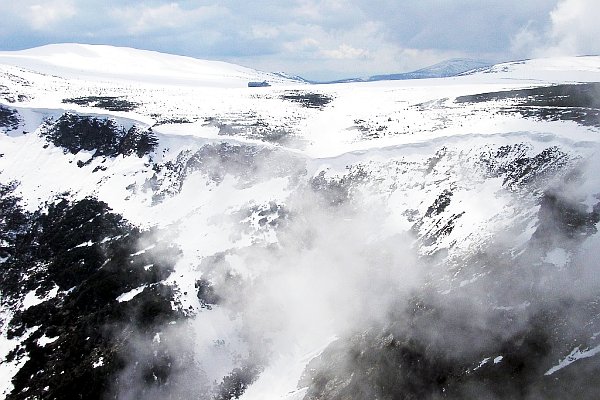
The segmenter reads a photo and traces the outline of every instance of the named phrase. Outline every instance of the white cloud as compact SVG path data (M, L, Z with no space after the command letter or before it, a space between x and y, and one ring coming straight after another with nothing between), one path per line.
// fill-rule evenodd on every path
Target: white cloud
M528 57L535 53L542 45L544 41L544 37L540 30L533 27L531 23L529 23L518 31L511 39L511 50L513 55L518 58L523 58Z
M296 5L292 10L292 14L297 17L304 18L315 21L321 21L331 19L331 17L339 16L356 10L356 5L351 3L338 0L299 0Z
M127 31L131 34L141 34L169 29L180 29L199 22L217 18L229 12L226 8L216 5L202 6L191 9L184 9L177 3L169 3L153 7L147 7L133 6L118 8L112 12L113 16L127 25Z
M532 57L592 54L600 54L600 25L597 20L600 15L600 3L596 0L561 0L549 14L549 26L542 28L529 24L519 31L512 39L512 49L515 54Z
M282 47L283 50L288 53L311 52L311 53L317 51L319 48L320 44L318 40L314 38L310 37L303 37L296 40L289 41L284 43Z
M551 52L567 54L600 53L600 24L598 20L600 17L600 3L596 0L562 0L550 14L552 23L551 37L553 42L552 46L547 50Z
M76 15L77 11L73 1L69 0L56 0L43 2L35 1L28 1L19 4L23 9L28 11L23 15L24 19L33 30L40 31L51 29L60 23Z
M320 52L324 57L339 60L357 59L369 57L369 51L365 49L356 48L351 46L344 43L334 49L326 50L321 50Z
M279 36L280 30L276 27L268 25L253 25L251 28L251 34L253 38L258 39L273 39Z

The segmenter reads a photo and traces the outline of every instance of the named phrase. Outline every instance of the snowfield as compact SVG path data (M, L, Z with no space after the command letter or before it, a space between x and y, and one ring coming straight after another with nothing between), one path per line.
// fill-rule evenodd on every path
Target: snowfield
M599 149L600 136L600 56L553 58L506 63L450 78L315 85L230 64L110 46L62 44L15 52L0 52L0 184L15 186L3 191L0 265L3 269L0 351L0 392L5 399L76 396L91 398L333 399L356 398L592 398L598 387L599 279L595 263L600 215ZM120 278L96 289L94 284L106 271ZM59 354L80 342L78 361ZM248 88L248 81L270 81L271 87ZM95 322L102 325L104 333L93 336ZM29 222L10 224L16 214ZM91 381L88 392L77 383Z

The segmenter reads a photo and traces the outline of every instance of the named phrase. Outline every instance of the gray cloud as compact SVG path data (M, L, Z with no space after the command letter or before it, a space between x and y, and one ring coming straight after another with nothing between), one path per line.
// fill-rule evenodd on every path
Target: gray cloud
M526 2L514 0L481 2L473 0L402 2L383 0L370 1L358 0L295 0L288 2L260 0L254 2L185 0L181 1L157 0L141 3L132 1L66 0L24 0L18 3L6 2L0 5L0 13L5 17L0 32L0 50L12 50L59 42L100 43L135 47L198 57L230 61L261 69L286 71L317 79L411 70L452 57L462 56L502 60L530 54L540 48L584 53L594 49L596 36L586 17L595 13L584 11L597 6L582 0L535 0ZM577 26L575 33L564 27Z
M379 7L371 7L368 12L376 17L385 24L389 35L404 46L418 48L448 49L482 53L503 52L509 49L509 38L514 32L532 21L544 22L549 19L548 14L557 2L552 0L517 1L513 0L501 1L496 0L483 2L473 0L445 1L424 0L419 2L408 2L401 7L390 1L382 1Z
M600 27L596 21L600 11L600 4L593 0L560 0L549 14L549 21L548 25L529 24L520 30L514 37L512 41L513 51L532 57L566 55L600 54L600 44L597 39L600 34Z

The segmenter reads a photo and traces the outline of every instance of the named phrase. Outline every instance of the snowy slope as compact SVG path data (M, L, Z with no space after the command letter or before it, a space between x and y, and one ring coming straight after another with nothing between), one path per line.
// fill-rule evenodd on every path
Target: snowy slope
M389 80L424 79L429 78L439 78L455 76L469 71L481 69L489 66L489 63L483 61L457 58L448 60L414 71L406 73L398 74L378 75L369 77L368 81Z
M559 82L563 83L568 82L597 82L599 70L598 64L600 56L582 56L580 57L561 57L534 59L497 64L487 69L473 73L474 75L493 74L497 79L520 80L531 80L541 82Z
M454 78L310 86L232 65L107 46L54 45L0 55L0 210L10 217L2 221L3 300L0 323L1 391L6 398L77 395L100 399L106 393L117 398L336 399L357 392L362 399L401 396L473 398L473 390L487 398L516 398L515 389L546 398L592 398L598 375L598 281L593 256L598 248L597 224L600 219L598 169L600 57L534 60L495 66L488 70ZM246 88L247 81L266 79L282 86ZM97 335L97 322L111 327L109 335ZM407 371L411 383L384 371ZM76 357L68 358L69 343L77 343Z
M0 63L20 67L42 73L70 79L107 80L133 83L137 82L217 87L245 87L249 81L261 81L266 80L273 84L288 84L298 81L276 74L266 73L237 65L218 61L201 60L189 57L164 54L151 51L101 45L73 44L51 44L46 46L20 51L0 52Z

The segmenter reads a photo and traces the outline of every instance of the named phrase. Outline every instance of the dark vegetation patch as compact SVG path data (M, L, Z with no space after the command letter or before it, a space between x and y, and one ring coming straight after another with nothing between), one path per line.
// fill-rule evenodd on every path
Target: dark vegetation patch
M67 98L62 100L62 103L70 103L85 106L101 108L110 111L130 111L135 110L138 106L138 104L127 100L121 97L113 96L84 96L86 97Z
M425 214L425 217L430 217L438 215L442 213L447 207L450 203L451 199L453 193L449 189L445 189L438 197L431 206L429 206Z
M549 186L551 181L566 177L572 172L578 160L554 146L546 148L535 154L531 146L521 143L490 148L485 151L480 152L475 160L476 166L480 168L485 178L502 178L503 186L512 191L530 190L543 203L548 195L541 189ZM419 243L425 246L430 246L453 231L459 218L465 213L459 212L451 215L445 212L450 204L453 193L451 189L444 189L427 209L423 216L419 218L416 211L409 211L408 217L413 224L411 230L420 238ZM433 157L429 158L425 167L425 174L431 174L442 160L447 160L456 155L443 146ZM561 219L551 219L556 222ZM551 232L553 227L546 230Z
M305 92L297 90L291 90L285 92L281 95L281 99L301 104L304 107L309 108L322 109L334 99L327 95L320 93L309 92Z
M24 234L28 227L28 215L23 209L20 204L20 198L14 193L19 183L15 182L11 182L7 184L0 183L0 260L15 255L16 243L20 235Z
M20 338L28 329L38 328L8 355L7 362L28 357L13 379L14 390L8 395L8 399L42 398L55 399L74 398L105 399L112 388L116 377L129 361L127 355L133 333L151 339L158 328L169 322L181 318L183 314L172 309L173 290L161 283L172 271L180 251L166 242L155 242L153 232L142 231L131 225L102 202L92 198L74 202L64 199L47 205L47 209L27 214L20 207L12 185L2 185L0 189L0 211L2 215L2 235L8 238L6 248L1 249L6 258L0 271L3 305L12 309L14 314L8 326L8 338ZM37 297L44 298L53 288L58 294L26 309L17 307L28 292L35 290ZM117 302L117 296L144 285L146 289L129 301ZM140 242L153 243L155 247L144 252L139 252ZM150 365L161 365L161 358L147 360ZM48 343L39 343L40 338L53 339Z
M518 113L526 118L533 118L538 120L555 121L572 121L584 126L600 127L600 110L595 109L575 108L561 108L545 107L541 108L533 107L528 108L522 107L516 107L518 108L508 109L504 112L513 113Z
M597 290L580 291L578 286L580 265L567 265L563 268L552 269L540 262L540 257L556 247L572 249L597 232L596 226L600 219L600 203L591 208L568 197L570 185L578 183L572 173L564 176L559 184L567 185L540 194L539 224L527 247L517 256L501 246L493 245L463 261L477 277L477 283L458 288L441 296L436 289L422 288L417 295L406 302L399 300L390 308L388 322L366 328L335 341L307 366L298 387L309 388L304 400L387 399L549 399L556 400L568 398L595 400L600 382L600 358L596 356L577 360L568 355L575 349L588 350L598 346L597 333L600 329L600 299ZM451 194L442 192L427 211L433 219L437 211L446 208ZM429 162L436 164L447 155L443 152ZM561 360L574 362L556 371ZM515 150L509 147L498 150L506 155ZM518 172L516 181L521 181L522 174Z
M429 246L433 245L442 238L451 234L455 227L457 220L463 216L465 211L449 215L442 215L450 204L453 193L450 189L444 189L427 209L423 218L417 218L417 210L408 210L404 213L413 223L411 231L419 237L419 243L424 246ZM432 168L432 163L436 163L440 161L434 157L429 160L428 174ZM445 148L438 152L439 157L445 156ZM425 225L425 219L433 220L430 225ZM423 226L429 226L425 230Z
M324 170L309 180L309 187L314 192L328 205L333 206L338 206L345 203L351 199L354 191L358 185L367 183L371 177L366 169L360 165L355 165L346 168L346 174L339 176L327 176Z
M147 399L151 400L166 399L188 399L209 400L209 388L204 383L203 371L199 370L194 359L194 350L190 343L189 338L182 339L175 339L170 337L163 332L159 332L160 341L153 340L150 335L137 338L138 346L132 350L133 359L115 379L115 388L119 390L112 392L104 398L113 399ZM181 374L189 376L187 380L181 380Z
M219 304L221 301L221 297L217 294L215 289L211 282L205 279L200 279L196 281L195 286L200 304L201 308L211 309L213 305Z
M513 100L515 104L502 109L503 112L521 114L523 117L554 121L562 120L567 121L573 121L585 126L591 126L600 127L600 83L588 83L584 84L566 84L543 87L476 94L476 95L461 96L456 98L456 103L478 103L502 100Z
M186 118L176 117L170 117L172 118L167 118L157 119L156 124L156 125L171 124L185 124L194 122ZM160 118L160 116L156 116L155 118Z
M301 140L297 138L293 131L284 126L272 126L263 119L252 112L247 112L228 118L223 118L209 117L204 120L204 126L213 126L219 129L218 134L224 136L243 136L271 143L289 146L297 146L302 144Z
M600 222L600 202L593 206L592 212L588 212L588 208L585 204L566 199L559 194L549 191L544 193L540 200L540 208L538 214L539 223L537 228L532 237L532 241L542 248L547 250L564 245L565 240L572 242L597 233L596 225Z
M448 217L437 219L429 229L421 233L423 222L421 219L412 226L411 230L416 233L420 233L420 243L424 246L431 246L433 245L444 237L451 234L455 227L457 220L463 216L465 213L464 211L459 213L453 214Z
M17 86L16 89L12 89L4 85L0 85L0 97L10 103L23 102L29 100L28 96L27 96L18 92L24 87L31 87L32 83L17 75L12 74L7 72L0 72L0 75Z
M548 399L577 398L594 400L599 379L600 365L597 361L586 364L574 364L560 374L544 375L557 361L572 350L574 344L564 338L561 327L569 321L570 315L581 303L569 306L551 305L529 315L518 315L511 311L490 310L482 317L477 310L463 304L430 304L415 298L400 319L384 328L375 328L334 342L307 366L298 387L309 387L304 400L383 399L519 399L539 398ZM589 315L598 315L600 308L596 305Z
M377 122L370 121L366 121L363 119L354 119L354 124L350 129L356 129L361 133L364 138L369 139L376 139L384 137L388 134L388 126ZM392 122L391 117L388 118L388 122Z
M216 387L214 400L229 400L238 399L245 391L258 377L262 371L263 368L259 365L254 363L246 362L240 367L234 369L231 373L224 377L221 383Z
M504 91L484 93L457 97L455 102L462 103L474 103L503 100L519 100L519 104L534 106L557 107L575 107L600 108L600 83L588 83L584 84L565 84Z
M354 128L360 131L362 134L367 135L372 131L371 127L367 125L367 121L363 119L354 119Z
M159 113L151 113L150 115L155 121L155 126L166 124L180 124L191 123L198 119L196 118L190 119L185 117L173 115L170 116Z
M570 156L555 146L549 147L534 155L530 155L532 149L527 145L522 143L518 144L502 146L481 154L478 162L483 168L487 176L494 177L503 177L503 183L506 187L515 189L519 187L536 187L554 177L562 170L566 170L573 160Z
M152 153L158 144L158 140L150 128L143 130L133 125L128 131L113 120L65 113L55 122L47 127L42 134L48 142L62 148L67 152L75 154L82 150L89 151L94 151L94 157L102 156L109 157L124 156L135 154L139 157Z
M17 128L20 122L18 113L16 110L0 105L0 127L4 128L8 128L9 130L13 130Z

